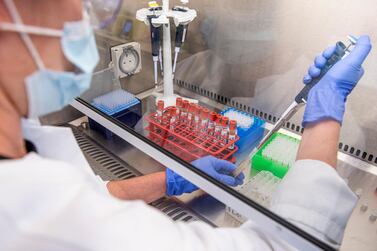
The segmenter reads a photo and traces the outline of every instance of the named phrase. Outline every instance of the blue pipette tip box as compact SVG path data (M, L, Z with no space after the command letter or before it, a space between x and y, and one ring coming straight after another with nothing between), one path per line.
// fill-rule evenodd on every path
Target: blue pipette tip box
M132 128L135 126L140 119L142 115L141 101L132 94L124 90L119 89L94 98L91 104L96 108L107 115L112 117ZM89 124L90 128L103 134L105 138L109 139L113 137L113 133L95 121L89 118Z
M238 117L243 118L248 122L250 118L253 123L245 123L246 125L241 126L238 120L237 123L237 133L240 138L236 143L239 149L238 152L241 153L247 150L251 149L256 146L257 143L262 139L264 131L264 127L265 121L257 117L231 107L221 112L221 115L225 116L231 112L238 114L237 118ZM229 118L230 120L233 118Z

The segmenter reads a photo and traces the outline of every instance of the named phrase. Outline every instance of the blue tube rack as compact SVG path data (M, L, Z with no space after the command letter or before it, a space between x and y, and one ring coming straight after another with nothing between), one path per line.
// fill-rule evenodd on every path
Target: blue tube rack
M141 101L132 94L124 90L120 89L105 94L93 99L91 104L96 108L107 115L115 119L132 128L134 128L138 121L141 119L142 113ZM95 121L89 117L89 127L94 130L102 134L105 138L110 139L113 137L113 133L109 130Z
M251 149L257 145L262 138L264 133L264 127L265 121L257 117L251 115L245 112L238 110L234 108L231 107L226 109L221 112L221 115L223 115L230 111L232 111L236 112L253 119L253 124L248 128L246 128L240 127L237 122L237 133L240 138L240 140L236 142L237 147L238 145L239 151L237 151L241 154L246 151Z

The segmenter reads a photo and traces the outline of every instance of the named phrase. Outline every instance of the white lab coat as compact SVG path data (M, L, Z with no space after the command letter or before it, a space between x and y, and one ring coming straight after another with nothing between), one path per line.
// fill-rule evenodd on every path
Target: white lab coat
M278 240L266 234L250 221L239 228L214 228L202 222L186 223L176 223L155 209L140 201L120 201L110 196L103 184L90 173L83 156L72 151L80 152L69 129L37 126L28 124L24 136L29 139L34 138L39 154L31 153L18 160L0 161L0 250L139 250L207 250L286 250L290 248ZM273 210L311 233L318 234L319 238L340 240L348 219L357 199L332 168L318 161L300 161L289 171L274 201ZM84 167L70 164L80 162ZM67 149L70 158L64 154Z

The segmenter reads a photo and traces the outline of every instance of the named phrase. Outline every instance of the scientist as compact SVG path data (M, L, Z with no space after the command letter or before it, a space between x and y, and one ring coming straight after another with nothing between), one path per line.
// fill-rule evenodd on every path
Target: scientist
M0 3L0 57L2 66L0 72L0 156L0 250L177 250L286 250L291 248L280 240L263 232L261 228L250 222L233 229L214 228L202 222L187 223L176 223L141 201L130 201L136 199L151 201L164 195L178 195L196 190L195 186L170 170L133 179L107 183L108 189L86 170L88 166L74 141L72 134L66 129L40 125L22 118L34 118L61 108L89 87L91 74L98 59L92 31L85 21L81 21L81 2L76 0L57 1L29 0L17 1L5 0ZM296 162L284 179L273 201L271 209L294 224L321 239L336 245L341 242L346 224L356 202L356 197L335 171L338 140L347 97L363 75L362 64L371 49L369 38L362 35L350 56L334 66L310 93L303 121L305 128ZM242 183L243 176L232 178L229 174L234 168L233 164L210 157L206 157L193 162L194 166L208 173L226 184L235 186ZM319 55L304 80L305 84L318 76L327 59L333 54L334 46ZM77 73L73 73L73 65L81 70Z

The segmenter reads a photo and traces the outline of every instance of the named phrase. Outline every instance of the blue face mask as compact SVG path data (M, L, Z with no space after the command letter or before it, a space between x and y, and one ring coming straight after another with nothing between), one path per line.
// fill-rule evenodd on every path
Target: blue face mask
M71 72L62 72L45 69L40 69L29 76L25 80L26 87L29 100L29 117L36 117L50 113L61 109L72 101L90 87L92 73L99 60L99 57L92 28L82 21L80 22L71 22L65 24L61 40L61 44L64 56L82 72L78 74Z
M16 9L11 7L7 6L16 24L1 24L0 30L12 30L21 33L21 37L33 58L38 68L34 73L25 78L25 82L29 106L29 118L35 118L61 109L72 101L90 87L92 73L99 60L99 55L96 46L93 30L86 21L69 22L65 23L63 31L23 25ZM61 46L64 54L67 59L80 70L80 73L57 71L46 69L39 54L27 33L29 33L45 36L61 37Z

